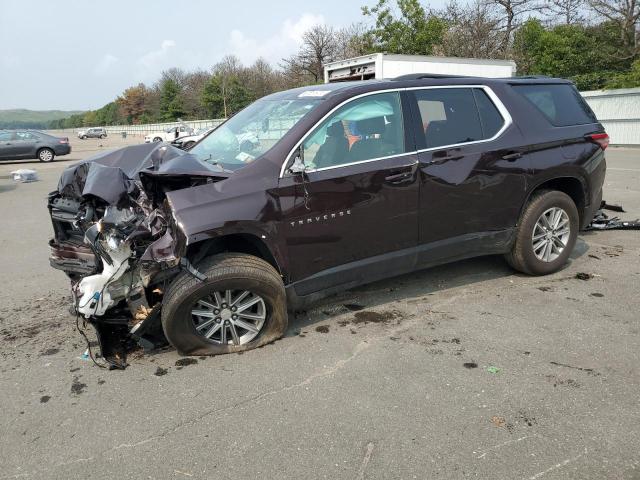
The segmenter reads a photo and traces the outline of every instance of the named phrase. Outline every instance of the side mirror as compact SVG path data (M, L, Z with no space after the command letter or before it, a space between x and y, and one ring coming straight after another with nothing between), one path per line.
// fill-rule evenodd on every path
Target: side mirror
M302 174L307 170L307 166L305 164L303 160L302 151L302 146L294 153L294 160L292 164L289 168L289 172L295 175Z

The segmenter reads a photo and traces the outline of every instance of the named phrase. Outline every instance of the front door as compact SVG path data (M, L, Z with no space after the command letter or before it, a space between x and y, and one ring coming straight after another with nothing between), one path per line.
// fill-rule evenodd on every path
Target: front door
M374 278L376 273L389 273L383 265L390 263L405 269L413 262L418 238L418 196L417 157L406 133L399 92L368 95L344 104L316 127L302 142L301 152L308 171L304 174L285 174L281 180L279 190L282 224L289 260L290 281L306 280L296 291L303 294L338 285L360 283L363 268ZM397 255L395 263L389 259Z
M421 251L419 263L432 263L437 259L471 256L475 253L491 253L502 249L510 234L509 229L515 226L526 191L526 177L529 162L521 154L522 137L518 129L511 125L510 115L492 91L485 87L463 87L459 88L430 88L411 91L416 122L421 190L419 222Z
M5 159L11 159L16 158L16 142L15 133L11 131L0 131L0 158Z
M22 132L18 131L16 134L14 144L14 154L18 157L25 157L34 156L36 152L37 148L37 143L39 139L36 135L29 132Z

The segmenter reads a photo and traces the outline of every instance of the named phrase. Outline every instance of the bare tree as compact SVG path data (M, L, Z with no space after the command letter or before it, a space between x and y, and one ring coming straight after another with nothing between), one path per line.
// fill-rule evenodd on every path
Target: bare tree
M301 83L309 83L304 81L305 77L314 83L318 83L324 76L324 69L323 65L334 60L338 50L336 33L333 27L324 25L316 25L304 33L300 50L294 55L283 60L283 67L289 74Z
M583 10L585 6L585 0L544 0L541 6L541 10L550 21L555 24L562 23L567 25L580 23L584 21Z
M540 0L486 0L488 6L496 6L501 12L501 24L503 35L501 46L502 53L506 55L510 48L514 32L519 27L521 18L524 14L541 10L541 5Z
M638 23L640 16L640 0L587 0L591 9L608 20L613 22L619 26L621 33L621 39L624 47L623 58L633 58L637 56L639 52Z
M501 29L500 20L492 9L483 0L477 0L469 5L461 6L454 2L450 3L445 12L439 14L448 20L449 28L445 34L441 45L436 48L436 52L446 56L480 58L504 58L502 47L503 41L503 34Z
M284 88L284 81L283 74L279 71L275 70L264 58L258 58L253 64L245 69L242 75L248 89L254 94L256 98L259 98Z
M367 53L367 45L365 35L368 29L364 23L355 23L340 29L335 32L335 40L336 44L335 55L335 60L340 60L360 56Z

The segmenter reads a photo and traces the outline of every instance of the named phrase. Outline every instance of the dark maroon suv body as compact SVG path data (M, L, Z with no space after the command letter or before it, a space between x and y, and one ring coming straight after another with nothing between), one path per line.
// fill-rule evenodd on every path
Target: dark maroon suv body
M313 113L301 120L267 155L238 171L223 182L168 193L177 220L182 223L190 250L200 248L202 243L227 237L228 244L248 242L282 273L289 298L297 304L302 297L342 289L421 268L480 255L504 253L509 250L521 210L533 191L549 184L571 195L579 209L582 226L589 222L600 203L606 166L602 148L588 136L605 131L598 122L562 127L553 127L533 105L513 90L515 84L571 84L555 79L496 80L457 78L426 79L339 84ZM407 154L299 175L286 172L300 139L332 109L355 96L398 89L402 96ZM409 89L476 85L490 87L513 119L496 139L448 147L427 148L420 133ZM305 206L305 187L309 196Z
M142 309L142 318L161 318L166 337L183 353L214 354L253 348L281 336L286 326L286 304L294 308L332 292L446 262L488 254L506 254L511 266L530 274L556 272L567 260L579 230L590 222L601 201L605 170L606 132L571 83L558 79L536 78L498 79L414 76L391 80L320 85L277 93L258 101L308 108L263 152L258 136L277 130L268 119L256 120L258 137L224 132L225 123L186 152L161 144L141 145L101 155L68 168L48 200L54 227L51 264L70 275L77 311L100 330L116 324L124 333L137 331L129 319ZM256 321L253 327L239 319L234 302L249 298L252 313L243 315ZM219 162L205 153L212 143L230 163ZM252 105L227 122L252 121Z

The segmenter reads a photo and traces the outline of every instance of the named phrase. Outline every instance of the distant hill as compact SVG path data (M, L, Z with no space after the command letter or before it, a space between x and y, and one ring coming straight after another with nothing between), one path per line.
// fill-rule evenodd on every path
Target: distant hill
M8 110L0 110L0 128L47 128L49 121L67 118L75 114L84 113L80 111L45 110L41 111L22 109L12 109Z

